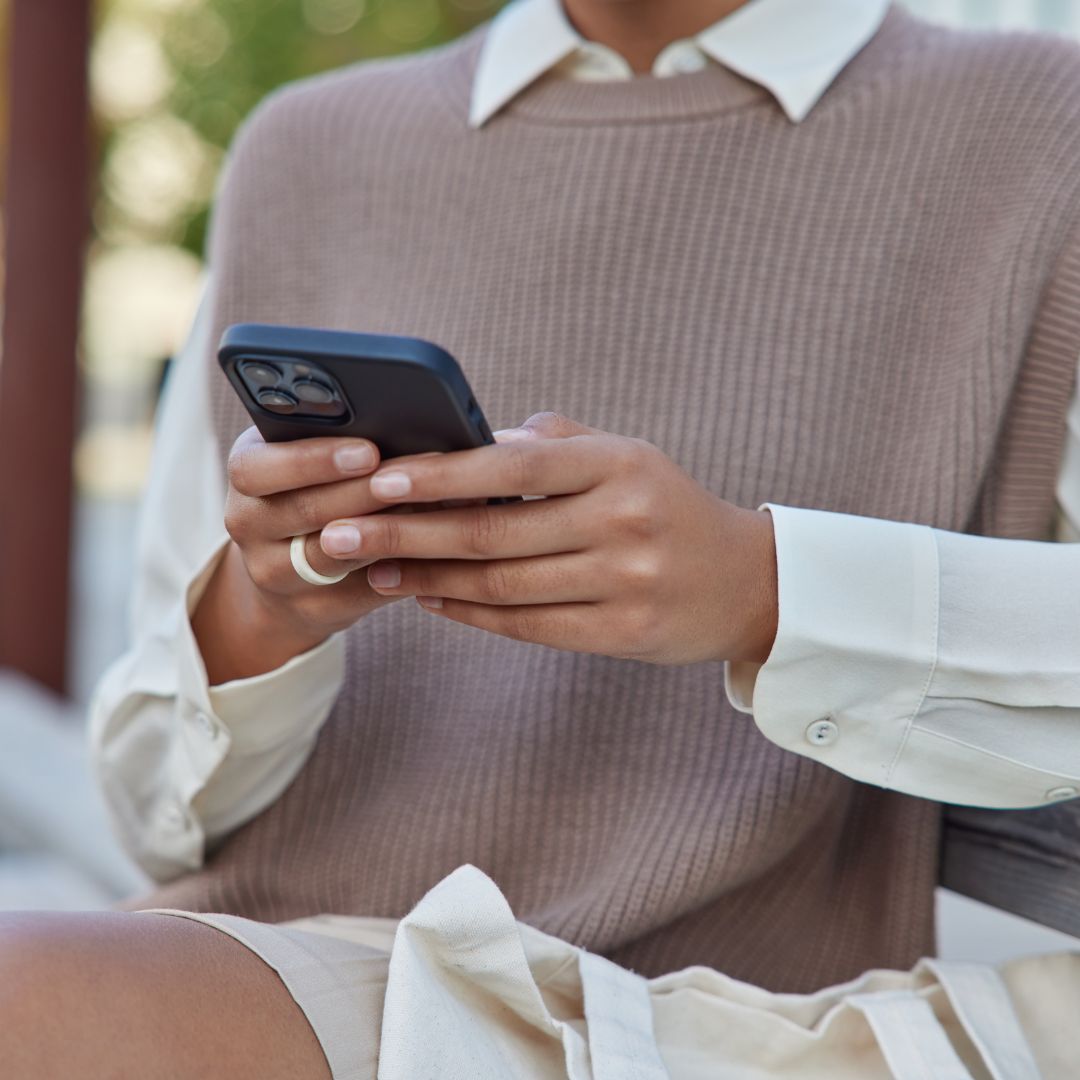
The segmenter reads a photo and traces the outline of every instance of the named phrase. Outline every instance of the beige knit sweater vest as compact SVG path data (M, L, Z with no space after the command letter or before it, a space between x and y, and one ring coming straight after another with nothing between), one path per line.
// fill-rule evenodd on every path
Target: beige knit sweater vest
M465 123L481 32L429 55L351 68L286 89L259 110L236 145L213 231L216 330L246 320L421 335L458 356L493 426L511 426L538 409L555 409L592 426L651 440L715 494L749 508L765 500L1011 537L1046 537L1080 341L1080 64L1074 48L1045 38L996 37L933 29L896 10L801 125L792 126L767 92L718 67L679 78L601 84L541 81L478 132ZM281 798L210 856L204 869L158 890L151 902L278 921L318 912L402 916L441 876L470 861L497 880L521 919L649 974L700 964L776 989L802 991L933 952L932 895L938 871L940 806L863 785L777 747L727 704L719 662L672 668L550 650L432 619L406 601L376 612L348 632L348 681L307 765ZM223 454L248 420L217 373L212 403Z

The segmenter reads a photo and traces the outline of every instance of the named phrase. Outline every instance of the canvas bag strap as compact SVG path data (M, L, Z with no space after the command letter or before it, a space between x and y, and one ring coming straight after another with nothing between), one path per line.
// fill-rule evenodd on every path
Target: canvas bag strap
M981 964L927 960L922 964L934 974L945 991L957 1016L971 1040L982 1056L986 1066L994 1080L1040 1080L1040 1072L1016 1014L1008 989L999 973L994 968Z
M649 996L649 987L644 978L603 958L583 951L577 959L585 1001L585 1023L589 1030L589 1055L592 1059L593 1080L670 1080L652 1032L652 1002Z
M895 1080L972 1080L971 1075L958 1056L928 1002L914 991L902 990L854 995L847 1000L849 1004L863 1013L873 1032L883 1056Z
M579 956L579 970L582 984L593 1080L668 1080L669 1075L658 1050L653 1031L653 1012L647 983L645 979L601 957L582 951Z

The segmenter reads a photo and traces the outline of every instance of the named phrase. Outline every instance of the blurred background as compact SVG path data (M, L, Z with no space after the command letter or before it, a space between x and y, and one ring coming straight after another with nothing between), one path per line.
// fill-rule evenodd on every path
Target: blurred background
M225 150L242 117L275 85L365 58L418 50L455 37L490 17L501 4L492 0L0 0L0 200L3 206L3 351L0 355L0 657L0 907L96 908L141 886L140 877L113 844L85 764L83 729L86 704L99 674L125 647L135 519L150 452L154 411L169 359L183 343L200 295L208 211ZM946 955L994 958L1060 946L1070 939L943 893L939 912ZM1080 37L1080 0L902 0L917 15L948 24L1042 29ZM78 132L87 108L92 116L88 162ZM39 406L43 385L49 393L46 413Z

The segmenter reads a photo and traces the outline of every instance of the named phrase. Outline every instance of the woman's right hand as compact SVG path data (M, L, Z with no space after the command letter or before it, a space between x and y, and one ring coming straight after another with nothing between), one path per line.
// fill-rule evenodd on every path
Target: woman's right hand
M211 685L270 672L388 601L369 588L366 574L351 574L337 585L309 585L298 576L289 557L292 536L305 534L307 560L314 571L332 576L367 565L363 562L346 563L326 556L319 543L319 531L331 521L386 510L386 503L371 497L367 478L379 465L378 451L370 441L352 438L327 437L268 444L253 426L239 436L229 456L225 525L232 540L190 618Z

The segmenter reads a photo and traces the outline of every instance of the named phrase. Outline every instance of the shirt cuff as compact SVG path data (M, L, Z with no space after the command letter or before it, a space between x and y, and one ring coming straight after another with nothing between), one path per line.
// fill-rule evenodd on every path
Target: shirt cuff
M178 695L185 722L185 743L197 775L208 776L207 766L216 767L227 751L232 758L262 754L296 741L310 739L324 722L340 690L345 670L345 651L343 634L333 635L321 644L267 673L211 687L190 619L229 543L224 538L190 584L184 597L184 613L179 626L179 680Z
M752 713L761 732L778 745L818 761L859 780L889 787L933 675L938 639L939 575L937 547L931 527L830 512L790 508L767 503L760 507L772 513L776 541L779 613L777 639L765 664L728 663L724 686L734 708Z

